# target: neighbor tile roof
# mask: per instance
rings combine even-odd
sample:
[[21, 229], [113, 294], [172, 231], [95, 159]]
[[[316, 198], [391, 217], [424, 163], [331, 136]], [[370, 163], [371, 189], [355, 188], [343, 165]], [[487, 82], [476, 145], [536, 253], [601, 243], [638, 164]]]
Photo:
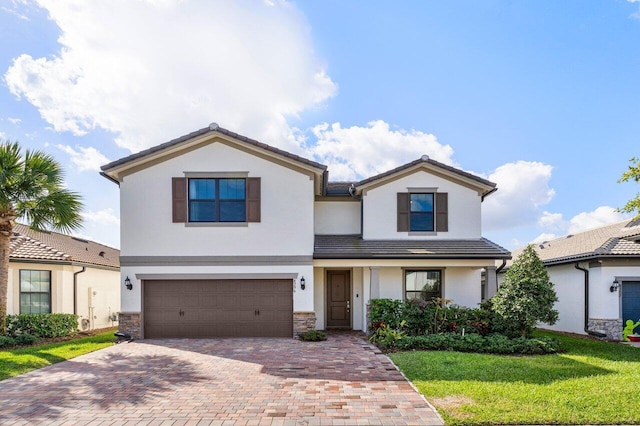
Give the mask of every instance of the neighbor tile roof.
[[[603, 257], [640, 257], [640, 242], [636, 239], [640, 232], [640, 220], [627, 220], [617, 223], [558, 238], [533, 245], [540, 258], [546, 264], [557, 264]], [[513, 260], [519, 255], [524, 248], [513, 250]]]
[[274, 147], [228, 130], [218, 126], [215, 122], [206, 127], [195, 131], [185, 135], [161, 144], [117, 160], [105, 165], [100, 168], [105, 171], [113, 168], [161, 151], [179, 144], [188, 140], [214, 131], [263, 149], [284, 157], [290, 158], [296, 161], [319, 169], [326, 170], [327, 166]]
[[505, 259], [510, 258], [510, 252], [502, 247], [484, 238], [475, 239], [429, 240], [365, 240], [359, 235], [315, 235], [314, 258], [319, 259], [332, 259], [345, 258], [350, 259], [379, 258], [424, 259]]
[[75, 263], [99, 265], [108, 267], [119, 268], [119, 250], [91, 241], [55, 232], [45, 232], [35, 231], [22, 224], [15, 224], [10, 242], [10, 260], [32, 260], [55, 261], [67, 263]]

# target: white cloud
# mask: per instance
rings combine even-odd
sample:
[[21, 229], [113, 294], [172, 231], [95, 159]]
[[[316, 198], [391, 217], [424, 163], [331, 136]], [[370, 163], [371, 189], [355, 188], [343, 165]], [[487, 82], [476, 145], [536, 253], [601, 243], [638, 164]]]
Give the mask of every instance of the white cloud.
[[18, 118], [14, 118], [10, 117], [6, 119], [13, 124], [20, 124], [22, 120]]
[[257, 0], [221, 1], [142, 0], [98, 1], [73, 0], [69, 1], [37, 0], [60, 29], [60, 52], [54, 56], [37, 58], [24, 54], [16, 58], [5, 74], [5, 81], [11, 92], [33, 104], [56, 131], [82, 135], [98, 127], [115, 133], [117, 144], [135, 152], [205, 126], [214, 121], [223, 126], [294, 152], [302, 153], [297, 136], [285, 120], [325, 101], [337, 92], [337, 87], [327, 74], [324, 66], [314, 53], [308, 25], [295, 5], [281, 1], [268, 4]]
[[86, 147], [76, 146], [75, 149], [67, 145], [58, 144], [56, 147], [66, 153], [70, 155], [72, 163], [75, 164], [79, 171], [100, 171], [100, 166], [107, 164], [109, 161], [103, 154], [93, 147]]
[[576, 215], [569, 221], [568, 233], [572, 234], [618, 222], [625, 220], [628, 216], [618, 212], [613, 207], [607, 206], [601, 206], [590, 212], [583, 212]]
[[563, 219], [563, 215], [560, 213], [552, 213], [544, 211], [541, 216], [538, 220], [538, 226], [545, 229], [556, 230], [560, 230], [566, 227], [566, 224]]
[[86, 211], [82, 213], [84, 220], [98, 225], [105, 225], [103, 226], [112, 225], [119, 225], [120, 221], [119, 217], [115, 214], [114, 210], [110, 208], [94, 212], [92, 211]]
[[316, 159], [329, 167], [331, 180], [350, 180], [368, 177], [389, 170], [406, 163], [417, 159], [426, 154], [435, 160], [451, 165], [456, 165], [451, 158], [454, 152], [452, 146], [440, 144], [434, 135], [414, 130], [391, 130], [388, 123], [381, 120], [369, 122], [365, 127], [355, 126], [345, 128], [339, 123], [328, 124], [324, 123], [315, 127], [311, 130], [317, 139], [317, 144], [309, 149]]
[[483, 230], [492, 230], [507, 229], [536, 223], [541, 215], [540, 207], [550, 202], [555, 195], [555, 190], [549, 187], [549, 183], [552, 173], [552, 166], [538, 162], [519, 161], [514, 163], [508, 163], [501, 166], [488, 176], [489, 180], [497, 183], [498, 191], [487, 198], [483, 204]]

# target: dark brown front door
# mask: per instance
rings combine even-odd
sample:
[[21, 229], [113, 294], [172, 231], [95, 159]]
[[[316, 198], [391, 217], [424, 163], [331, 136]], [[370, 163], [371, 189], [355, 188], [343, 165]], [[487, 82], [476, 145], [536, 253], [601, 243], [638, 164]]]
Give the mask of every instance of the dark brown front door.
[[144, 280], [144, 338], [164, 338], [187, 337], [197, 338], [220, 337], [291, 337], [293, 333], [293, 297], [291, 280]]
[[327, 271], [327, 327], [336, 327], [351, 328], [351, 292], [350, 271]]

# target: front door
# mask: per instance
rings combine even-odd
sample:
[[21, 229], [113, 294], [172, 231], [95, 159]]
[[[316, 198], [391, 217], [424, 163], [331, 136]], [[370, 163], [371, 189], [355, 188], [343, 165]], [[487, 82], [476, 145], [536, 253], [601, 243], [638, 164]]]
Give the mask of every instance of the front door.
[[350, 271], [344, 270], [342, 271], [327, 271], [327, 327], [351, 328], [351, 288]]
[[[640, 322], [640, 281], [628, 282], [626, 281], [622, 283], [622, 313], [623, 327], [625, 327], [628, 320], [631, 320], [633, 325]], [[634, 329], [635, 334], [640, 334], [640, 326]]]

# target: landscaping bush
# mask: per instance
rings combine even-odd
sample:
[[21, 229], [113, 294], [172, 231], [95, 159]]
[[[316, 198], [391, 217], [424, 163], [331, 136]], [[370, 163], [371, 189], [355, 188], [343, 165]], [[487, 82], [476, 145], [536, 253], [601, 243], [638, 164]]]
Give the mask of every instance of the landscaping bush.
[[486, 336], [478, 334], [469, 334], [461, 335], [453, 333], [443, 333], [418, 336], [405, 336], [395, 341], [393, 346], [388, 346], [389, 349], [393, 348], [403, 350], [447, 350], [465, 352], [501, 354], [513, 354], [530, 355], [558, 353], [562, 351], [560, 342], [556, 339], [543, 337], [539, 338], [528, 338], [520, 337], [513, 339], [497, 334]]
[[323, 341], [327, 339], [326, 335], [324, 332], [316, 330], [310, 330], [308, 331], [297, 334], [301, 341]]
[[7, 327], [7, 335], [16, 338], [21, 335], [28, 334], [40, 338], [68, 337], [78, 332], [77, 316], [72, 314], [21, 314], [19, 315], [7, 315], [6, 323]]
[[0, 335], [0, 348], [5, 347], [13, 346], [16, 344], [15, 339], [9, 336], [6, 336]]
[[39, 339], [35, 336], [28, 333], [23, 333], [18, 335], [14, 338], [14, 340], [16, 345], [21, 345], [26, 346], [31, 345], [37, 342]]
[[398, 343], [396, 342], [406, 336], [402, 329], [406, 324], [406, 321], [403, 321], [399, 324], [397, 329], [392, 328], [388, 325], [384, 323], [379, 322], [378, 326], [373, 333], [369, 339], [371, 342], [384, 349], [385, 348], [393, 347]]
[[394, 329], [398, 327], [402, 319], [404, 308], [403, 309], [404, 302], [400, 300], [386, 299], [371, 299], [369, 305], [369, 318], [371, 323], [369, 329], [374, 331], [382, 325], [386, 325]]

